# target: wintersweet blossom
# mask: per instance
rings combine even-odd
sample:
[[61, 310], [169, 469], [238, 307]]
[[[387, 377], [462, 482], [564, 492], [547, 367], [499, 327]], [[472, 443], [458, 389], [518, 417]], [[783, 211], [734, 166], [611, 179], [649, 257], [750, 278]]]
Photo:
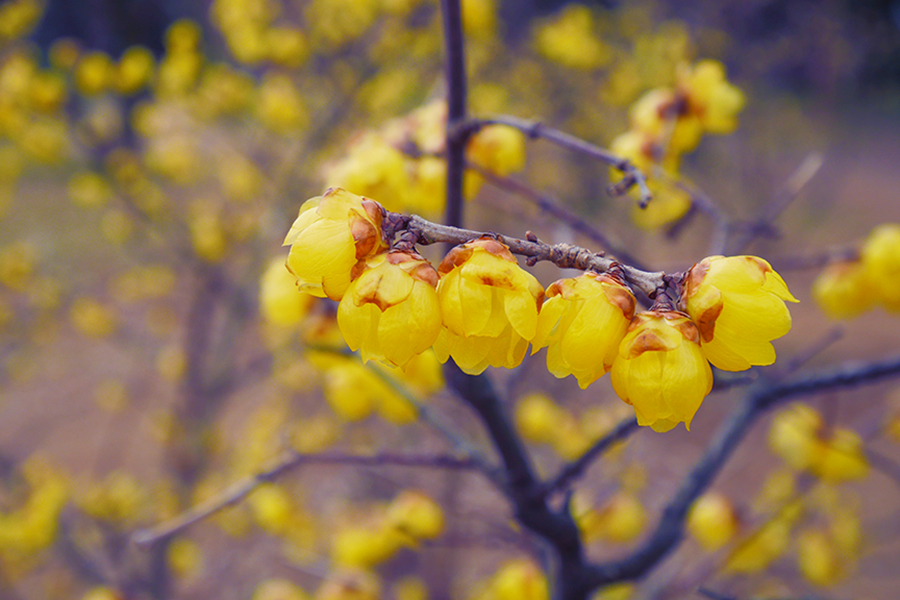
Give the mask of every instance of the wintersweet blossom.
[[470, 374], [482, 373], [488, 366], [513, 368], [518, 365], [524, 357], [529, 341], [535, 336], [539, 312], [544, 296], [544, 289], [533, 276], [519, 267], [515, 258], [503, 243], [486, 236], [455, 248], [445, 257], [438, 269], [442, 277], [438, 289], [444, 326], [434, 346], [436, 354], [443, 363], [451, 356], [463, 371]]
[[774, 271], [768, 261], [752, 256], [712, 256], [704, 259], [692, 267], [686, 275], [684, 290], [687, 312], [699, 328], [703, 355], [716, 367], [729, 371], [745, 370], [754, 365], [769, 365], [775, 361], [775, 351], [770, 341], [785, 335], [791, 328], [791, 316], [784, 302], [797, 302], [780, 275]]
[[319, 297], [328, 297], [336, 301], [342, 297], [351, 280], [351, 271], [358, 261], [386, 249], [381, 230], [382, 209], [378, 203], [361, 197], [339, 188], [330, 188], [324, 195], [306, 201], [301, 207], [300, 212], [285, 239], [284, 245], [291, 245], [287, 266], [297, 279], [297, 286], [301, 290]]
[[547, 365], [550, 372], [560, 378], [573, 374], [581, 387], [585, 388], [610, 370], [618, 352], [618, 347], [634, 314], [636, 301], [630, 289], [616, 277], [608, 274], [586, 273], [578, 277], [559, 280], [548, 287], [546, 292], [547, 298], [541, 309], [536, 334], [532, 342], [532, 354], [544, 347], [548, 347]]
[[656, 310], [640, 313], [634, 317], [622, 342], [611, 371], [611, 382], [618, 396], [625, 402], [633, 406], [640, 425], [648, 425], [657, 432], [668, 431], [682, 421], [689, 430], [691, 420], [705, 397], [711, 390], [713, 381], [710, 366], [701, 353], [700, 334], [696, 325], [684, 314], [672, 311]]

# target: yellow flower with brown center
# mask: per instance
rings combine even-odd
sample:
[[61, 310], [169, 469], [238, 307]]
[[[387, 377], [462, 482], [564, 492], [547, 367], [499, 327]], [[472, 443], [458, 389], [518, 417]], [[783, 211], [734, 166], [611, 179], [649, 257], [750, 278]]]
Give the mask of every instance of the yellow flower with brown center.
[[765, 260], [752, 256], [738, 256], [732, 257], [714, 256], [703, 259], [689, 270], [686, 276], [684, 290], [687, 311], [699, 328], [703, 354], [714, 366], [727, 371], [738, 371], [747, 369], [754, 365], [768, 365], [774, 363], [776, 356], [771, 341], [786, 334], [791, 328], [791, 316], [783, 301], [797, 302], [788, 289], [784, 281]]
[[544, 347], [548, 347], [547, 358], [548, 370], [555, 376], [560, 378], [574, 374], [583, 389], [609, 371], [618, 352], [618, 347], [634, 315], [636, 302], [631, 290], [616, 277], [608, 274], [586, 273], [578, 277], [559, 280], [548, 287], [546, 292], [547, 298], [541, 309], [536, 334], [532, 342], [532, 354]]
[[439, 278], [434, 268], [418, 254], [401, 251], [394, 251], [368, 259], [365, 269], [349, 286], [338, 308], [337, 321], [345, 340], [352, 350], [359, 350], [364, 361], [379, 360], [397, 366], [403, 366], [414, 356], [423, 352], [433, 345], [441, 327], [441, 316], [436, 287]]
[[692, 418], [712, 386], [712, 374], [708, 363], [701, 353], [699, 329], [685, 314], [673, 311], [655, 310], [640, 313], [634, 317], [619, 347], [618, 355], [611, 369], [611, 382], [616, 393], [625, 402], [633, 406], [640, 425], [648, 425], [657, 432], [668, 431], [682, 421], [689, 430]]
[[386, 249], [382, 236], [381, 225], [383, 210], [378, 203], [361, 197], [339, 188], [331, 188], [322, 196], [310, 199], [303, 204], [297, 217], [283, 243], [291, 246], [286, 265], [297, 279], [297, 285], [300, 290], [319, 297], [328, 297], [334, 300], [340, 300], [351, 281], [351, 271], [358, 261]]
[[543, 288], [533, 276], [520, 268], [507, 246], [492, 238], [487, 236], [454, 248], [444, 259], [438, 269], [442, 277], [438, 286], [442, 317], [444, 326], [434, 346], [439, 359], [444, 363], [450, 356], [465, 373], [479, 374], [489, 366], [513, 368], [522, 362], [529, 341], [535, 336], [539, 312], [544, 296]]

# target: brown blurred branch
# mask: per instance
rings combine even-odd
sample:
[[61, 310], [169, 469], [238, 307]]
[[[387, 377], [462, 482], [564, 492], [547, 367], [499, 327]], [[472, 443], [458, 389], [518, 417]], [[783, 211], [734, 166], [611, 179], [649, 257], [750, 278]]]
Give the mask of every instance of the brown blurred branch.
[[356, 455], [334, 452], [330, 453], [310, 454], [291, 452], [270, 468], [237, 483], [218, 496], [198, 505], [169, 521], [151, 529], [139, 530], [132, 535], [132, 542], [141, 547], [149, 547], [169, 539], [226, 507], [239, 503], [262, 484], [273, 481], [286, 473], [302, 466], [313, 465], [342, 465], [366, 467], [376, 467], [393, 466], [418, 468], [475, 470], [479, 468], [478, 462], [468, 458], [460, 458], [449, 455], [406, 455], [391, 453], [367, 455]]

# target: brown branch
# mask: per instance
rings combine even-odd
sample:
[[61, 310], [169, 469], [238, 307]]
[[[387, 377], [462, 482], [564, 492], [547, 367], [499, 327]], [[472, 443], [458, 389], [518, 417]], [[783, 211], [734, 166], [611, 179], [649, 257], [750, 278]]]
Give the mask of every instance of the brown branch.
[[[620, 265], [612, 258], [594, 253], [584, 248], [568, 244], [549, 245], [536, 240], [526, 240], [497, 234], [493, 236], [510, 248], [511, 252], [528, 258], [528, 264], [544, 261], [552, 262], [561, 268], [569, 268], [605, 272], [615, 265], [619, 265], [623, 271], [626, 281], [650, 297], [654, 297], [657, 290], [665, 285], [666, 274], [662, 272], [647, 272], [628, 265]], [[395, 213], [388, 213], [385, 221], [391, 225], [390, 233], [403, 229], [415, 234], [417, 243], [424, 245], [443, 243], [454, 245], [462, 244], [485, 235], [486, 233], [433, 223], [415, 215], [408, 216]]]
[[623, 179], [609, 188], [608, 193], [615, 196], [622, 195], [636, 185], [639, 189], [641, 198], [640, 204], [643, 209], [652, 200], [652, 193], [647, 185], [646, 176], [627, 159], [620, 157], [601, 147], [569, 134], [547, 126], [539, 122], [530, 121], [510, 116], [499, 116], [490, 118], [473, 120], [469, 122], [468, 129], [475, 131], [486, 125], [501, 124], [516, 128], [524, 133], [531, 139], [544, 139], [557, 145], [582, 154], [609, 165], [623, 173]]
[[780, 403], [792, 398], [809, 395], [822, 391], [853, 387], [900, 375], [900, 355], [885, 360], [866, 363], [844, 363], [836, 367], [786, 381], [769, 383], [749, 392], [748, 396], [724, 426], [667, 505], [655, 530], [632, 554], [622, 559], [598, 565], [587, 566], [584, 584], [591, 590], [617, 582], [638, 579], [651, 570], [679, 544], [682, 538], [685, 519], [690, 506], [709, 486], [751, 426], [762, 413]]
[[446, 138], [447, 163], [445, 223], [455, 226], [463, 226], [463, 175], [465, 168], [465, 148], [471, 129], [459, 127], [466, 120], [467, 85], [466, 81], [464, 44], [460, 0], [440, 0], [446, 58], [447, 103], [448, 107]]
[[137, 531], [132, 536], [132, 542], [141, 547], [148, 547], [169, 539], [226, 507], [239, 503], [261, 484], [273, 481], [290, 471], [302, 466], [311, 465], [343, 465], [367, 467], [393, 466], [438, 469], [476, 470], [480, 466], [475, 460], [447, 455], [406, 455], [390, 453], [367, 455], [352, 455], [340, 453], [329, 453], [309, 454], [290, 452], [284, 458], [268, 469], [255, 475], [238, 482], [220, 495], [200, 504], [169, 521], [151, 529]]

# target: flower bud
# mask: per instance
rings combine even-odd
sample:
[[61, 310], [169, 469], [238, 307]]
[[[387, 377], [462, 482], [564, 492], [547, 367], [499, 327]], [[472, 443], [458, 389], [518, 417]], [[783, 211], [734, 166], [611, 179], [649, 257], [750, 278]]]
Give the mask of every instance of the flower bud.
[[775, 361], [775, 351], [770, 341], [786, 334], [791, 328], [791, 316], [783, 301], [797, 302], [782, 279], [765, 260], [751, 256], [722, 257], [714, 256], [703, 259], [687, 272], [684, 287], [687, 312], [699, 328], [703, 355], [716, 367], [729, 371], [745, 370], [754, 365], [769, 365]]
[[586, 273], [576, 278], [562, 279], [550, 285], [547, 290], [547, 299], [542, 306], [535, 337], [532, 341], [532, 355], [544, 347], [548, 347], [547, 358], [548, 369], [558, 379], [574, 373], [580, 387], [585, 388], [610, 370], [617, 354], [619, 345], [634, 315], [636, 301], [631, 290], [617, 278], [607, 274]]
[[297, 279], [297, 285], [300, 290], [319, 297], [328, 297], [334, 300], [341, 299], [351, 280], [351, 271], [359, 260], [373, 255], [385, 249], [381, 231], [382, 209], [378, 203], [355, 195], [339, 188], [331, 188], [322, 196], [311, 199], [304, 203], [283, 244], [292, 246], [287, 261], [287, 266]]
[[691, 419], [712, 387], [712, 374], [709, 365], [701, 354], [699, 329], [686, 315], [677, 312], [656, 310], [640, 313], [634, 317], [621, 343], [611, 371], [611, 382], [618, 396], [625, 402], [633, 406], [640, 425], [648, 425], [656, 431], [668, 431], [682, 421], [689, 430]]

